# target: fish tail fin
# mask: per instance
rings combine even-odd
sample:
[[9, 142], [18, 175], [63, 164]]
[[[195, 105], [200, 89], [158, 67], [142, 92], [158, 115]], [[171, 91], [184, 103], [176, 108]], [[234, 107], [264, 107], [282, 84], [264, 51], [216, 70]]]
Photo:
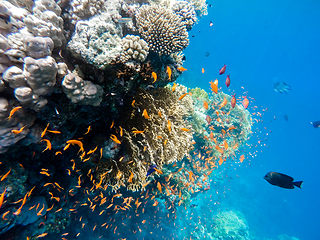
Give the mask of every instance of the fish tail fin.
[[297, 181], [293, 182], [293, 185], [297, 187], [301, 188], [301, 186], [303, 182], [304, 181]]

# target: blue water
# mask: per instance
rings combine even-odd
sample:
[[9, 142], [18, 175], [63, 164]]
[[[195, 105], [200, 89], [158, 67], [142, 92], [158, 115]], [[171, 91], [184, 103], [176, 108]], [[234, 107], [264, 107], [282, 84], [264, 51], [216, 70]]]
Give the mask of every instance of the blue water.
[[[228, 91], [224, 84], [225, 76], [219, 77], [218, 70], [227, 63], [227, 74], [231, 74], [231, 89], [240, 96], [245, 91], [256, 100], [250, 103], [251, 107], [255, 105], [269, 110], [263, 116], [263, 122], [256, 126], [262, 130], [261, 139], [268, 138], [262, 143], [268, 145], [251, 150], [260, 152], [251, 160], [245, 160], [242, 166], [231, 173], [240, 176], [224, 182], [229, 190], [225, 195], [222, 206], [240, 210], [245, 216], [251, 229], [260, 237], [274, 238], [283, 233], [304, 240], [320, 240], [320, 211], [319, 207], [320, 179], [319, 175], [320, 163], [320, 148], [319, 143], [320, 129], [313, 128], [310, 122], [320, 120], [320, 107], [319, 102], [320, 82], [319, 78], [320, 72], [320, 27], [320, 2], [308, 0], [304, 1], [279, 1], [269, 0], [243, 1], [225, 0], [223, 1], [207, 1], [212, 5], [207, 16], [203, 17], [190, 33], [190, 46], [184, 51], [187, 58], [184, 66], [188, 69], [178, 81], [190, 87], [200, 87], [209, 91], [209, 81], [218, 77], [219, 84], [224, 92]], [[284, 173], [304, 182], [301, 189], [286, 190], [268, 184], [262, 177], [269, 171], [276, 171]], [[282, 80], [293, 88], [287, 95], [274, 92], [273, 84]], [[205, 73], [201, 73], [201, 68], [205, 68]], [[288, 121], [284, 120], [284, 115], [288, 116]], [[204, 55], [209, 51], [209, 57]]]

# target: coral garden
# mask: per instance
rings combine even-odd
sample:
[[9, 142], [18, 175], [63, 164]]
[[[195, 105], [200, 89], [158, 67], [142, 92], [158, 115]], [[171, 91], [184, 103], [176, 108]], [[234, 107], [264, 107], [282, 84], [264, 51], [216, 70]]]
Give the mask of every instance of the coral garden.
[[[210, 189], [211, 182], [219, 182], [219, 174], [216, 170], [229, 159], [235, 162], [235, 152], [245, 144], [251, 133], [252, 119], [250, 113], [239, 103], [232, 107], [230, 96], [222, 92], [209, 94], [199, 88], [190, 89], [175, 82], [184, 70], [182, 50], [189, 45], [188, 33], [201, 16], [207, 14], [207, 4], [201, 0], [164, 1], [82, 0], [63, 1], [43, 0], [27, 1], [12, 0], [0, 2], [1, 13], [4, 19], [0, 27], [0, 155], [0, 239], [35, 239], [43, 237], [49, 239], [141, 239], [151, 233], [158, 239], [163, 229], [170, 237], [175, 235], [164, 222], [174, 223], [179, 208], [192, 207], [191, 200], [197, 195]], [[216, 229], [198, 236], [211, 235], [212, 239], [231, 239], [222, 236], [228, 235], [235, 239], [247, 239], [249, 229], [244, 219], [232, 211], [218, 214], [215, 221]], [[149, 222], [148, 233], [143, 227], [147, 218]], [[83, 232], [91, 228], [90, 237]], [[153, 221], [159, 222], [151, 227]]]

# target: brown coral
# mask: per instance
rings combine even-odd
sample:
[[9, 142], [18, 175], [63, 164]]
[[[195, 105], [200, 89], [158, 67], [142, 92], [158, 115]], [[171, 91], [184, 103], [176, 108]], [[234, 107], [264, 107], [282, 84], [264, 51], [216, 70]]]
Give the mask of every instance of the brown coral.
[[[121, 152], [127, 152], [123, 158], [119, 157], [119, 160], [109, 159], [98, 164], [99, 166], [98, 177], [104, 179], [104, 183], [110, 185], [115, 191], [122, 185], [133, 191], [139, 190], [146, 182], [146, 177], [149, 167], [154, 164], [161, 170], [164, 164], [169, 164], [183, 159], [183, 157], [188, 155], [193, 146], [192, 127], [186, 123], [185, 119], [193, 109], [187, 107], [191, 105], [186, 104], [188, 98], [181, 100], [168, 88], [160, 88], [154, 91], [139, 90], [134, 97], [135, 103], [122, 114], [123, 120], [121, 123], [123, 130], [123, 137], [118, 136], [122, 141], [121, 145], [123, 148]], [[145, 108], [149, 118], [143, 115]], [[187, 132], [185, 129], [191, 129]]]
[[143, 5], [138, 10], [136, 14], [136, 24], [140, 34], [148, 44], [150, 50], [158, 53], [168, 55], [172, 53], [180, 51], [187, 47], [189, 43], [187, 30], [185, 25], [181, 18], [166, 8], [157, 6]]

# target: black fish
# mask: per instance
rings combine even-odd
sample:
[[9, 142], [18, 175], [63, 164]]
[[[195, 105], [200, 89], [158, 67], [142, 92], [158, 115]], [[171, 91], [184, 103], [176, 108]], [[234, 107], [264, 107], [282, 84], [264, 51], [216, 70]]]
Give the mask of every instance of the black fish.
[[206, 52], [205, 55], [205, 57], [208, 57], [209, 56], [209, 52]]
[[268, 172], [264, 177], [264, 179], [268, 181], [270, 184], [284, 188], [289, 189], [294, 189], [294, 186], [301, 188], [302, 182], [304, 181], [295, 181], [294, 183], [294, 179], [291, 177], [287, 175], [281, 173], [273, 172]]
[[186, 56], [184, 55], [182, 59], [182, 60], [186, 60]]
[[315, 128], [319, 128], [320, 126], [320, 121], [314, 121], [316, 122], [311, 122], [311, 123]]

